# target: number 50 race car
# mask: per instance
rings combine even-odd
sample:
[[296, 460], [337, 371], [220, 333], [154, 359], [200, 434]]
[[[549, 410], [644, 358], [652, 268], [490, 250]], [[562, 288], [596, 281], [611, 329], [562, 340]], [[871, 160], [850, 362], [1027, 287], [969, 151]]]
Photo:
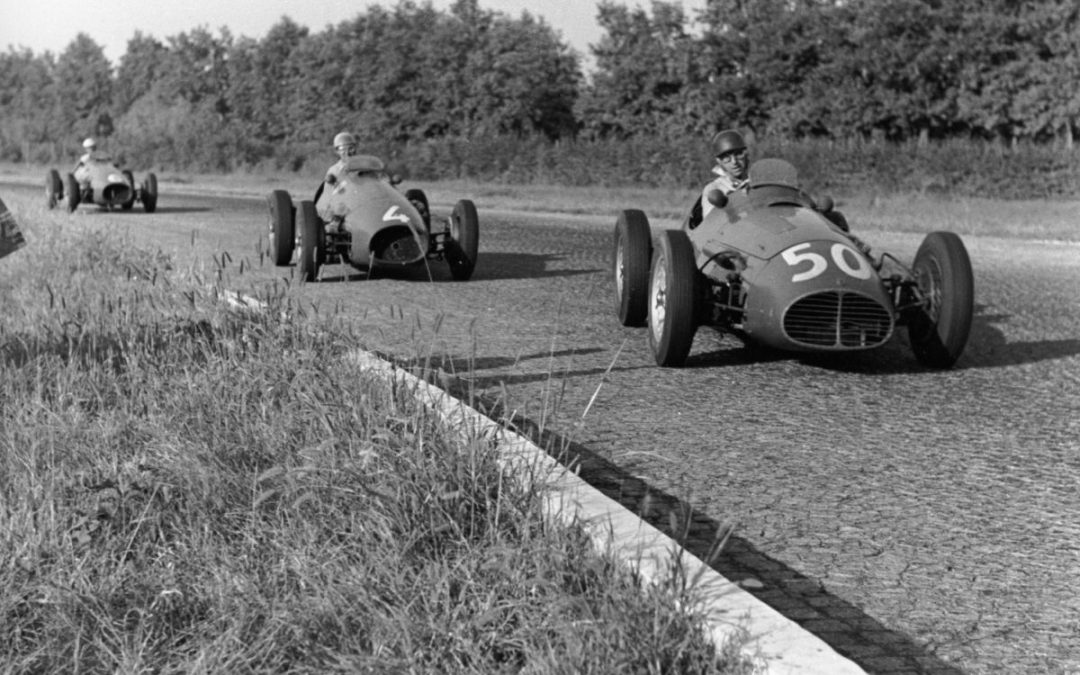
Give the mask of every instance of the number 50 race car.
[[925, 237], [909, 268], [887, 252], [875, 259], [864, 244], [846, 231], [846, 225], [826, 197], [820, 206], [798, 187], [797, 170], [785, 160], [763, 159], [750, 167], [748, 190], [726, 196], [716, 190], [706, 196], [714, 207], [698, 224], [691, 215], [680, 229], [661, 232], [654, 248], [648, 220], [641, 210], [625, 210], [619, 215], [614, 234], [613, 272], [618, 316], [624, 326], [648, 325], [648, 342], [659, 366], [682, 367], [686, 362], [697, 327], [705, 325], [741, 336], [744, 340], [791, 352], [841, 352], [872, 349], [888, 343], [896, 326], [905, 326], [916, 359], [926, 367], [951, 368], [966, 346], [973, 315], [973, 272], [963, 240], [951, 232], [932, 232]]
[[382, 160], [369, 154], [348, 157], [339, 180], [319, 185], [313, 201], [304, 200], [295, 205], [286, 190], [274, 190], [269, 196], [271, 257], [277, 266], [289, 265], [298, 248], [297, 266], [301, 279], [315, 281], [323, 264], [346, 263], [356, 267], [367, 267], [370, 273], [377, 266], [402, 267], [433, 259], [445, 259], [454, 280], [469, 280], [477, 262], [479, 231], [477, 212], [473, 202], [464, 199], [457, 202], [442, 229], [433, 231], [427, 197], [421, 189], [410, 189], [403, 193], [395, 189], [401, 178], [386, 176]]

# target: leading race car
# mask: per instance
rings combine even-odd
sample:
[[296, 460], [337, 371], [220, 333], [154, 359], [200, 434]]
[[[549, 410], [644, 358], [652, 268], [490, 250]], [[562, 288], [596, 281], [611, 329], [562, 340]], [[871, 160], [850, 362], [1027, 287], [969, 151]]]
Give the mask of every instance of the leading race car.
[[141, 203], [146, 213], [153, 213], [156, 209], [158, 194], [157, 180], [154, 173], [149, 173], [144, 181], [137, 185], [131, 170], [121, 170], [105, 153], [95, 153], [75, 171], [68, 173], [61, 179], [60, 173], [54, 168], [46, 174], [45, 189], [48, 208], [52, 209], [62, 202], [69, 212], [74, 212], [80, 203], [86, 204], [93, 203], [104, 209], [119, 208], [126, 211], [131, 210], [136, 202]]
[[433, 230], [427, 195], [420, 189], [398, 190], [399, 177], [387, 175], [383, 161], [372, 155], [357, 155], [347, 158], [340, 178], [332, 185], [321, 183], [313, 199], [294, 204], [287, 190], [275, 190], [268, 196], [270, 253], [275, 265], [290, 265], [295, 252], [298, 271], [304, 281], [315, 281], [323, 264], [344, 263], [371, 271], [378, 266], [399, 267], [412, 265], [431, 259], [446, 260], [454, 280], [469, 280], [474, 270], [478, 255], [479, 227], [476, 206], [468, 199], [458, 201], [440, 229]]
[[896, 326], [905, 326], [916, 360], [932, 369], [953, 367], [967, 343], [972, 320], [974, 287], [971, 263], [963, 241], [953, 232], [932, 232], [925, 237], [909, 268], [887, 252], [875, 258], [864, 244], [846, 231], [827, 197], [819, 204], [799, 188], [797, 170], [785, 160], [763, 159], [750, 166], [749, 190], [726, 196], [716, 190], [707, 196], [715, 207], [698, 224], [691, 215], [680, 229], [662, 231], [655, 247], [647, 218], [641, 210], [625, 210], [619, 215], [614, 234], [613, 273], [618, 317], [624, 326], [648, 325], [649, 344], [658, 365], [676, 367], [685, 365], [697, 327], [704, 325], [737, 335], [751, 342], [790, 352], [843, 352], [872, 349], [888, 343]]

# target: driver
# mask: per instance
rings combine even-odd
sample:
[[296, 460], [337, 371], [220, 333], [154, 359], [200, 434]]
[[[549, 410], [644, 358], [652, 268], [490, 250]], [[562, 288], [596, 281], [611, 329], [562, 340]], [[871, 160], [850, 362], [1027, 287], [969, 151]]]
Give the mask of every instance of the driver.
[[80, 157], [73, 170], [74, 175], [79, 182], [86, 182], [89, 178], [87, 174], [86, 168], [89, 163], [100, 160], [102, 156], [97, 151], [97, 146], [94, 138], [88, 137], [83, 141], [82, 146], [86, 152]]
[[692, 209], [689, 224], [690, 230], [699, 225], [707, 214], [715, 208], [708, 198], [709, 193], [714, 190], [718, 190], [725, 196], [740, 190], [746, 190], [748, 186], [748, 147], [742, 135], [737, 130], [729, 129], [715, 133], [711, 140], [711, 144], [714, 150], [715, 163], [711, 171], [717, 176], [703, 188], [701, 195], [696, 201]]
[[357, 155], [358, 151], [358, 146], [355, 137], [350, 132], [340, 132], [333, 138], [333, 147], [340, 160], [329, 168], [324, 179], [325, 183], [332, 186], [338, 182], [345, 168], [348, 157]]
[[742, 135], [737, 130], [730, 129], [717, 132], [711, 140], [715, 153], [715, 163], [712, 171], [717, 177], [705, 186], [702, 193], [702, 218], [715, 207], [707, 200], [707, 194], [713, 190], [720, 190], [725, 196], [740, 190], [746, 190], [748, 185], [749, 154], [747, 145]]

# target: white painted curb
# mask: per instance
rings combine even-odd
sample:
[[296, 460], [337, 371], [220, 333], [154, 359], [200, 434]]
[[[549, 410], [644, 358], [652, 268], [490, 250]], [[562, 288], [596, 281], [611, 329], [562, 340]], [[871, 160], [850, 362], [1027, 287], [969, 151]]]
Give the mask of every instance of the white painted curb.
[[755, 661], [757, 671], [762, 673], [839, 675], [865, 673], [860, 667], [837, 653], [827, 644], [721, 575], [690, 553], [682, 551], [677, 543], [569, 471], [543, 450], [523, 437], [506, 429], [442, 390], [367, 352], [356, 350], [346, 357], [364, 369], [411, 390], [422, 404], [438, 414], [447, 427], [467, 439], [482, 437], [497, 439], [503, 466], [529, 471], [548, 478], [546, 482], [552, 489], [545, 493], [545, 515], [567, 522], [578, 522], [585, 527], [598, 550], [610, 552], [638, 572], [644, 580], [655, 583], [669, 578], [674, 565], [681, 565], [685, 579], [696, 579], [695, 586], [705, 603], [710, 633], [715, 644], [722, 645], [731, 637], [749, 633], [744, 652]]
[[[779, 675], [832, 675], [865, 674], [864, 670], [834, 651], [829, 645], [756, 598], [680, 547], [676, 542], [572, 473], [531, 441], [508, 430], [438, 388], [368, 352], [356, 349], [345, 357], [361, 368], [411, 390], [420, 403], [438, 414], [449, 428], [466, 440], [481, 437], [497, 439], [503, 466], [545, 477], [549, 489], [544, 494], [544, 515], [584, 526], [598, 551], [609, 551], [651, 584], [668, 579], [675, 564], [681, 567], [682, 578], [693, 579], [699, 597], [704, 599], [709, 631], [715, 645], [722, 645], [732, 638], [747, 638], [742, 651], [755, 662], [755, 672]], [[231, 308], [265, 311], [266, 304], [252, 297], [225, 290], [221, 297]]]

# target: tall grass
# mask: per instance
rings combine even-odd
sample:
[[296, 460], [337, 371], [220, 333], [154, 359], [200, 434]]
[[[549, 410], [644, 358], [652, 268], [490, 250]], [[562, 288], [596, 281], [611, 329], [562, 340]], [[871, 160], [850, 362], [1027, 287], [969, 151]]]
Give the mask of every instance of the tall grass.
[[454, 439], [406, 394], [383, 387], [339, 358], [356, 341], [334, 316], [307, 316], [289, 288], [269, 287], [257, 292], [267, 312], [234, 311], [219, 301], [218, 271], [181, 270], [161, 252], [140, 249], [116, 235], [86, 229], [64, 230], [48, 220], [17, 214], [32, 245], [0, 263], [0, 505], [0, 672], [395, 672], [692, 673], [749, 672], [734, 643], [717, 650], [705, 639], [692, 591], [674, 580], [665, 587], [644, 586], [632, 572], [593, 549], [578, 527], [557, 527], [540, 514], [541, 482], [517, 483], [501, 472], [493, 445], [485, 438]]

